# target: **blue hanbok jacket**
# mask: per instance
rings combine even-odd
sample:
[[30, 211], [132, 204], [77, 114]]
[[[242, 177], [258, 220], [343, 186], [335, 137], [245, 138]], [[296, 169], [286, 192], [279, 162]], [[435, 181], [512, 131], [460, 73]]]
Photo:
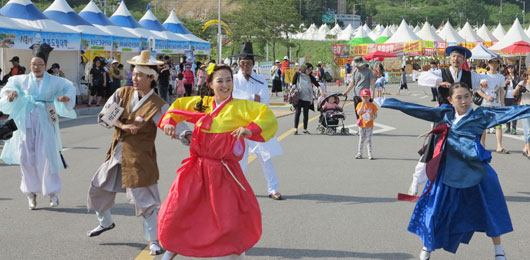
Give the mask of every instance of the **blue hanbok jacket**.
[[452, 105], [443, 105], [439, 107], [429, 107], [411, 103], [403, 102], [396, 99], [387, 99], [383, 102], [382, 107], [399, 110], [411, 116], [421, 119], [437, 123], [442, 123], [446, 124], [450, 127], [444, 149], [445, 163], [445, 174], [443, 179], [443, 183], [449, 186], [457, 188], [468, 188], [476, 185], [480, 182], [487, 171], [486, 165], [491, 159], [491, 152], [481, 153], [477, 152], [484, 149], [480, 144], [479, 139], [484, 130], [507, 122], [524, 118], [530, 117], [530, 106], [514, 106], [490, 108], [491, 107], [480, 107], [475, 110], [470, 110], [457, 124], [453, 124], [455, 117], [455, 111]]

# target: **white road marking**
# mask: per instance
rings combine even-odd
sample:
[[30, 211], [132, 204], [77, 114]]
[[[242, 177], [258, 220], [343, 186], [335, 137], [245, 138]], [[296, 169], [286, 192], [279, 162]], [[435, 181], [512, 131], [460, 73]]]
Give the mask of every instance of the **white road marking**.
[[[378, 127], [379, 128], [375, 130], [374, 129], [373, 134], [386, 132], [391, 131], [396, 129], [396, 128], [382, 124], [374, 122], [374, 126]], [[356, 133], [357, 133], [358, 126], [356, 124], [352, 124], [350, 125], [346, 125], [345, 127]]]

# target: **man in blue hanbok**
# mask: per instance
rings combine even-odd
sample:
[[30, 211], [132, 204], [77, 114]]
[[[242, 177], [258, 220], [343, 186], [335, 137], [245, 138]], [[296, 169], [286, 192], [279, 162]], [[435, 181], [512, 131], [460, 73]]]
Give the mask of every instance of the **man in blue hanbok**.
[[70, 118], [75, 118], [76, 114], [74, 110], [76, 93], [76, 89], [69, 80], [48, 74], [45, 70], [49, 54], [53, 49], [47, 44], [36, 44], [31, 47], [33, 51], [33, 57], [30, 64], [31, 74], [10, 77], [7, 84], [0, 92], [0, 109], [14, 120], [18, 127], [19, 131], [14, 132], [13, 137], [6, 142], [0, 158], [8, 164], [20, 164], [22, 174], [21, 191], [27, 196], [30, 209], [36, 209], [36, 194], [40, 193], [50, 197], [50, 206], [55, 207], [59, 204], [58, 195], [61, 190], [61, 181], [58, 173], [61, 167], [67, 167], [61, 154], [62, 147], [58, 122], [58, 115]]

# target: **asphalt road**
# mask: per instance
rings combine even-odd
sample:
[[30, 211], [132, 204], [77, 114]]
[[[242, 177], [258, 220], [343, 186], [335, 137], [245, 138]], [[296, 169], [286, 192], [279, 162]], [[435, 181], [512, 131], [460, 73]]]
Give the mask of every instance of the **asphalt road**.
[[[280, 117], [278, 133], [285, 155], [273, 159], [280, 181], [279, 190], [287, 200], [275, 202], [267, 197], [266, 184], [259, 163], [251, 161], [247, 176], [258, 198], [263, 216], [263, 234], [261, 240], [246, 255], [250, 259], [416, 259], [421, 249], [421, 240], [406, 230], [415, 203], [396, 201], [396, 193], [407, 191], [418, 156], [416, 152], [424, 140], [416, 137], [430, 129], [429, 123], [412, 118], [393, 110], [384, 109], [379, 111], [373, 142], [375, 160], [354, 160], [359, 136], [321, 135], [316, 133], [317, 120], [310, 122], [311, 135], [292, 135], [293, 115]], [[143, 239], [142, 220], [134, 216], [134, 208], [128, 204], [124, 194], [118, 194], [115, 206], [112, 211], [116, 225], [115, 229], [94, 238], [88, 238], [85, 233], [98, 224], [95, 214], [86, 210], [87, 192], [91, 177], [104, 159], [112, 137], [112, 131], [95, 124], [95, 116], [82, 116], [78, 119], [61, 123], [63, 142], [66, 149], [64, 153], [70, 168], [61, 172], [63, 187], [58, 208], [49, 208], [49, 199], [38, 196], [38, 210], [29, 211], [25, 196], [19, 191], [20, 179], [19, 167], [0, 164], [0, 259], [150, 259], [140, 255], [147, 244]], [[515, 231], [502, 238], [508, 259], [529, 259], [530, 247], [530, 161], [521, 157], [521, 130], [516, 138], [504, 138], [504, 146], [512, 153], [508, 155], [493, 153], [492, 165], [497, 172], [505, 194]], [[162, 198], [166, 197], [170, 185], [181, 162], [188, 154], [186, 147], [160, 133], [156, 141], [160, 174], [159, 188]], [[439, 250], [433, 253], [431, 259], [494, 259], [492, 241], [482, 233], [476, 233], [469, 245], [461, 245], [456, 255]], [[412, 90], [411, 95], [401, 95], [399, 99], [433, 106], [425, 91], [414, 84], [409, 84]], [[355, 124], [352, 104], [345, 107], [347, 116], [346, 125]], [[487, 135], [487, 149], [495, 148], [494, 135]], [[397, 86], [388, 86], [388, 90], [395, 92]], [[274, 110], [286, 110], [277, 106]], [[311, 119], [318, 114], [310, 113]], [[340, 89], [329, 87], [334, 91]]]

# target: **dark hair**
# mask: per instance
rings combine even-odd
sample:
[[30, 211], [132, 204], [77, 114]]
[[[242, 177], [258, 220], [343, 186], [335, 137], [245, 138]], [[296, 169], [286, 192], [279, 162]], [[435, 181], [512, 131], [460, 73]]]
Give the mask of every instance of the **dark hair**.
[[453, 83], [449, 89], [449, 96], [452, 96], [455, 90], [459, 88], [463, 88], [467, 89], [471, 94], [472, 92], [472, 91], [468, 85], [466, 83], [462, 82], [455, 82], [457, 83]]
[[204, 106], [203, 103], [204, 97], [206, 94], [203, 88], [208, 88], [211, 84], [213, 80], [214, 75], [219, 71], [224, 70], [228, 70], [230, 73], [232, 79], [233, 77], [233, 73], [229, 65], [223, 64], [216, 64], [214, 67], [213, 72], [209, 75], [207, 77], [207, 84], [202, 85], [200, 90], [199, 91], [201, 95], [201, 97], [200, 101], [196, 104], [194, 108], [196, 111], [203, 112], [209, 106]]
[[183, 77], [183, 73], [179, 72], [181, 73], [178, 73], [177, 77], [179, 80], [183, 80], [184, 76]]
[[118, 67], [118, 69], [123, 69], [124, 65], [123, 64], [119, 64]]
[[306, 63], [304, 64], [300, 67], [300, 71], [303, 73], [307, 73], [305, 72], [310, 68], [314, 68], [312, 64], [310, 63]]

